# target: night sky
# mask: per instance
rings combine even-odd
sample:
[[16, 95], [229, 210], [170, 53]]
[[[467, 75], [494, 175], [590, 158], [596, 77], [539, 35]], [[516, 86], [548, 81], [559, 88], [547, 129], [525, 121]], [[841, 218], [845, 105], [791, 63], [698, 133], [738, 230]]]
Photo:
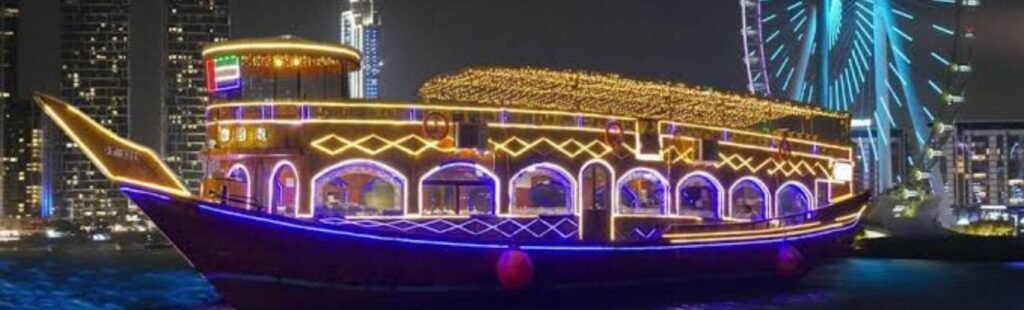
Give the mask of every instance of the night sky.
[[[740, 47], [738, 2], [734, 0], [485, 0], [377, 0], [384, 24], [382, 48], [384, 52], [383, 93], [389, 99], [413, 100], [418, 85], [433, 75], [454, 71], [467, 66], [502, 65], [572, 68], [615, 73], [646, 79], [671, 80], [729, 90], [744, 90], [746, 82]], [[968, 96], [970, 103], [961, 114], [963, 118], [1024, 118], [1022, 102], [1011, 97], [1024, 81], [1024, 36], [1006, 29], [1024, 29], [1024, 13], [1018, 0], [990, 0], [978, 35], [986, 37], [976, 55], [979, 73]], [[234, 0], [231, 5], [232, 37], [237, 38], [292, 34], [314, 40], [337, 41], [344, 0]], [[132, 22], [132, 138], [154, 146], [159, 140], [156, 124], [161, 95], [159, 91], [160, 58], [158, 41], [162, 28], [154, 16], [160, 11], [160, 1], [135, 1]], [[58, 0], [23, 1], [23, 28], [33, 29], [21, 43], [22, 67], [20, 97], [26, 97], [34, 90], [59, 91], [58, 32]]]

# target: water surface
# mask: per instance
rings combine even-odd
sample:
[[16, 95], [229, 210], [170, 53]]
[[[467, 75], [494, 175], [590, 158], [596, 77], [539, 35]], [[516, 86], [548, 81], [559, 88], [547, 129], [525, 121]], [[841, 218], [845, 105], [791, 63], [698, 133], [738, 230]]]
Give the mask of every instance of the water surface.
[[[916, 260], [844, 259], [822, 266], [806, 277], [796, 288], [770, 292], [750, 291], [699, 297], [681, 296], [675, 301], [652, 303], [642, 300], [629, 300], [615, 306], [619, 308], [676, 309], [988, 309], [1022, 309], [1024, 305], [1024, 263], [975, 263]], [[212, 288], [174, 250], [151, 250], [145, 251], [14, 252], [0, 252], [0, 308], [35, 309], [134, 309], [225, 308]]]

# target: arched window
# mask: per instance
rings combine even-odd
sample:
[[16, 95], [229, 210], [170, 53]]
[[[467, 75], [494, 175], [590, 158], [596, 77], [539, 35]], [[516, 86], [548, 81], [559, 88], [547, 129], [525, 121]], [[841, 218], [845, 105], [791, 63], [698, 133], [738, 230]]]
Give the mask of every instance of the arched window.
[[753, 177], [743, 177], [738, 180], [730, 187], [729, 194], [729, 207], [726, 215], [728, 218], [745, 220], [762, 220], [770, 217], [770, 192], [763, 182]]
[[277, 163], [271, 171], [271, 176], [268, 183], [268, 213], [288, 215], [296, 214], [298, 208], [299, 200], [300, 184], [296, 168], [291, 162], [286, 161], [282, 161]]
[[229, 168], [227, 175], [227, 177], [233, 181], [227, 186], [226, 201], [227, 204], [248, 209], [251, 208], [252, 190], [251, 174], [247, 168], [242, 163], [236, 163]]
[[376, 161], [357, 159], [342, 162], [323, 170], [313, 177], [312, 197], [313, 211], [319, 216], [399, 216], [404, 215], [405, 210], [407, 187], [407, 180], [399, 171]]
[[510, 183], [510, 205], [511, 213], [521, 215], [554, 214], [573, 214], [575, 207], [573, 192], [576, 187], [575, 182], [565, 169], [551, 164], [543, 163], [529, 166], [512, 176]]
[[669, 188], [668, 181], [656, 171], [648, 168], [636, 168], [627, 172], [621, 177], [617, 183], [617, 187], [619, 190], [619, 200], [618, 213], [623, 214], [667, 214], [669, 203]]
[[702, 171], [695, 171], [684, 176], [677, 185], [676, 207], [679, 215], [696, 216], [703, 218], [719, 218], [721, 211], [721, 205], [724, 199], [724, 190], [722, 186], [716, 178], [710, 174]]
[[441, 165], [424, 174], [420, 181], [420, 209], [423, 215], [459, 215], [482, 214], [493, 214], [495, 209], [499, 204], [497, 191], [500, 187], [500, 182], [496, 175], [481, 166], [471, 163], [458, 162]]
[[580, 181], [579, 193], [581, 208], [600, 210], [610, 208], [614, 200], [614, 191], [612, 185], [615, 179], [614, 169], [608, 163], [601, 160], [591, 160], [583, 165], [578, 178]]
[[775, 204], [778, 216], [781, 217], [805, 213], [811, 209], [811, 203], [813, 201], [813, 195], [806, 186], [794, 181], [790, 181], [785, 183], [776, 190], [775, 197]]

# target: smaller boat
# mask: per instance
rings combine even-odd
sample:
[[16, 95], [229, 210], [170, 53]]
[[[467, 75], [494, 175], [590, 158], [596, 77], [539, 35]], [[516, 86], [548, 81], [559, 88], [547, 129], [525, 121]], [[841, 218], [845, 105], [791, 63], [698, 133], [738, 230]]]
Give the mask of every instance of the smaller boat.
[[347, 98], [346, 78], [359, 64], [359, 53], [344, 45], [317, 43], [289, 37], [221, 42], [205, 48], [211, 102], [207, 109], [207, 139], [203, 154], [207, 174], [198, 193], [191, 192], [151, 150], [115, 135], [72, 106], [53, 96], [37, 95], [35, 101], [161, 230], [228, 302], [238, 307], [334, 306], [352, 302], [390, 300], [396, 297], [435, 299], [461, 295], [542, 293], [706, 281], [793, 280], [828, 258], [847, 254], [869, 196], [853, 191], [853, 148], [844, 141], [850, 116], [806, 106], [659, 82], [648, 82], [595, 73], [518, 68], [478, 68], [433, 78], [420, 89], [421, 102], [364, 101]]

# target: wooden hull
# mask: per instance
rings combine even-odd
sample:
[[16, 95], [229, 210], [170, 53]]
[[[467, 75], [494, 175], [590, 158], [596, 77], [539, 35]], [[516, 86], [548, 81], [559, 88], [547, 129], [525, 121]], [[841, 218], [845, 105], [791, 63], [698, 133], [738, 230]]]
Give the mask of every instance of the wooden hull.
[[799, 271], [803, 272], [815, 266], [825, 258], [846, 254], [859, 222], [855, 221], [837, 229], [805, 235], [791, 235], [783, 239], [769, 239], [741, 242], [672, 245], [663, 243], [633, 244], [584, 243], [576, 241], [558, 244], [517, 245], [532, 261], [532, 279], [525, 290], [512, 292], [501, 288], [497, 274], [497, 261], [512, 245], [438, 239], [422, 239], [326, 226], [283, 217], [279, 217], [128, 189], [124, 193], [134, 200], [197, 269], [211, 282], [226, 301], [241, 308], [287, 306], [328, 306], [348, 303], [440, 301], [492, 294], [499, 298], [522, 295], [609, 289], [627, 286], [662, 286], [666, 284], [732, 281], [749, 284], [751, 278], [784, 280], [798, 277], [800, 273], [782, 273], [780, 267], [780, 249], [791, 247], [800, 253]]

